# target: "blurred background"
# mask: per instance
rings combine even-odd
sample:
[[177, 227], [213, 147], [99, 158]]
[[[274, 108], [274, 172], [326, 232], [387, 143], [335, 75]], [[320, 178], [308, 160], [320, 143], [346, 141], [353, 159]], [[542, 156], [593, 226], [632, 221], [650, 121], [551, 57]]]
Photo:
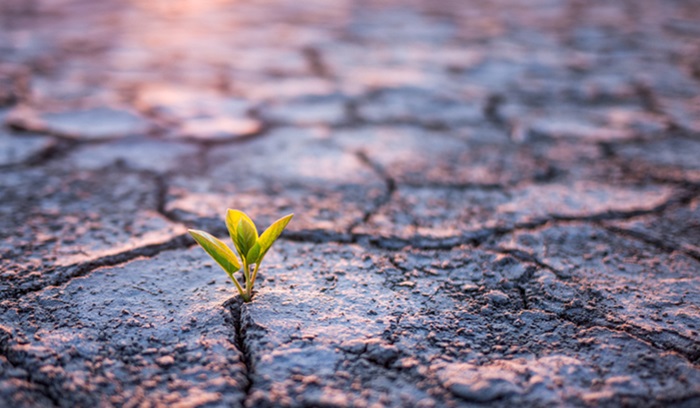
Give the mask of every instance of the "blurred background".
[[0, 0], [0, 207], [5, 287], [9, 290], [32, 276], [153, 245], [180, 245], [186, 227], [206, 228], [224, 235], [222, 217], [227, 207], [244, 209], [262, 226], [288, 212], [297, 212], [289, 237], [317, 240], [355, 240], [369, 237], [390, 246], [417, 240], [433, 243], [479, 240], [486, 232], [551, 219], [654, 209], [676, 196], [694, 204], [700, 175], [700, 6], [696, 0], [580, 1], [569, 0], [411, 1], [162, 0], [158, 1]]

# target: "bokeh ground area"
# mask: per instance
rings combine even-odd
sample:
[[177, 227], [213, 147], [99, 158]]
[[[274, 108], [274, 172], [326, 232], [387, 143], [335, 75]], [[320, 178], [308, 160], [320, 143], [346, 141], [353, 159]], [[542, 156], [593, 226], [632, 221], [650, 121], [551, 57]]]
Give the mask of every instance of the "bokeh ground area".
[[[700, 407], [700, 2], [693, 0], [367, 1], [319, 0], [1, 0], [0, 15], [0, 407], [526, 407], [573, 406]], [[253, 302], [241, 305], [228, 278], [185, 232], [187, 228], [204, 229], [226, 239], [222, 218], [227, 208], [244, 209], [263, 227], [288, 212], [297, 214], [262, 266]]]

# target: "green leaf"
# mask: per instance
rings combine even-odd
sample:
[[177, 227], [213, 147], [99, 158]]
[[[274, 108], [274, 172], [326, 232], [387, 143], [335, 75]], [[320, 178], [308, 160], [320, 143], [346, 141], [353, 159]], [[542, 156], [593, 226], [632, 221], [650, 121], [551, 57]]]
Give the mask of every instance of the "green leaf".
[[[240, 220], [244, 219], [254, 226], [255, 225], [254, 223], [246, 214], [239, 210], [232, 209], [228, 209], [226, 216], [226, 225], [230, 236], [238, 252], [242, 257], [246, 255], [247, 251], [243, 251], [237, 242], [237, 230]], [[257, 236], [257, 231], [255, 227], [254, 227], [256, 238]]]
[[290, 214], [283, 217], [276, 221], [259, 237], [258, 242], [260, 246], [260, 254], [258, 258], [257, 262], [260, 263], [267, 252], [283, 231], [294, 215], [295, 214]]
[[236, 231], [236, 241], [240, 251], [241, 257], [246, 257], [250, 249], [256, 244], [258, 239], [258, 235], [254, 224], [245, 218], [241, 218], [237, 226]]
[[248, 252], [246, 259], [249, 264], [257, 263], [258, 261], [261, 249], [260, 244], [256, 242], [255, 244]]
[[236, 271], [240, 270], [241, 267], [239, 262], [232, 250], [224, 243], [215, 237], [208, 233], [203, 231], [189, 229], [189, 233], [204, 250], [217, 262], [232, 279], [235, 279], [233, 275]]

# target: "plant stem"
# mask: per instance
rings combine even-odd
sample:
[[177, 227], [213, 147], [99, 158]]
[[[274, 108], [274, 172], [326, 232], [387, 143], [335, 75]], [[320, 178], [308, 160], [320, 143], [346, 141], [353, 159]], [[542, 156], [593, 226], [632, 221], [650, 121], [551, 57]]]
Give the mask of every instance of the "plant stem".
[[243, 260], [243, 271], [245, 283], [246, 287], [248, 287], [247, 286], [250, 276], [249, 266], [244, 257]]
[[256, 263], [255, 266], [251, 279], [251, 293], [253, 288], [255, 280], [257, 276], [260, 263]]
[[245, 259], [243, 259], [243, 273], [245, 280], [244, 284], [245, 288], [245, 292], [240, 294], [245, 302], [249, 302], [251, 298], [251, 290], [249, 289], [250, 285], [250, 269], [249, 265]]
[[242, 297], [245, 297], [245, 293], [243, 289], [237, 279], [232, 273], [230, 276], [230, 277], [235, 285], [239, 293]]
[[250, 276], [250, 278], [246, 283], [246, 293], [249, 299], [252, 298], [252, 293], [254, 286], [254, 282], [258, 272], [259, 264], [257, 263], [256, 262], [255, 267], [252, 276]]

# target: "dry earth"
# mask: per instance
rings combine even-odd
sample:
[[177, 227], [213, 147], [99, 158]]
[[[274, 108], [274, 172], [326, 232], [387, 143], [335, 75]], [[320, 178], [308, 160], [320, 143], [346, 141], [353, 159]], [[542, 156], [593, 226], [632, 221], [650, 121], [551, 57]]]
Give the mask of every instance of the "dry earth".
[[[693, 0], [371, 1], [193, 0], [171, 1], [3, 0], [0, 7], [0, 407], [266, 407], [390, 407], [700, 406], [700, 2]], [[244, 209], [262, 226], [290, 211], [297, 215], [265, 262], [253, 303], [240, 305], [226, 276], [185, 233], [191, 226], [226, 236], [222, 218], [227, 207]]]

